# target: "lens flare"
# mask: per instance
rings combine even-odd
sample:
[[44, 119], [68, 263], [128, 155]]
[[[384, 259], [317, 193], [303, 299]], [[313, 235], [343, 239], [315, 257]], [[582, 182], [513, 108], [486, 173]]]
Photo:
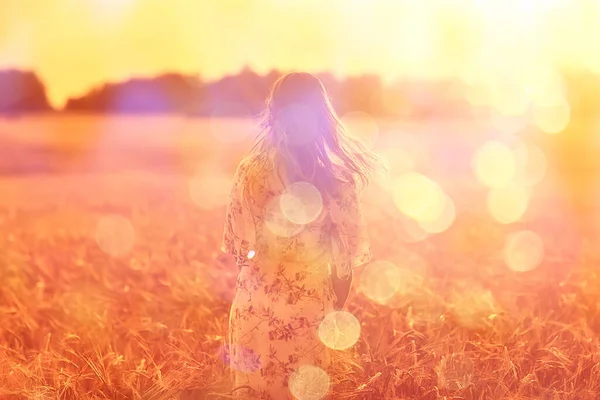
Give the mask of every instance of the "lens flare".
[[548, 164], [547, 159], [544, 153], [541, 149], [534, 145], [521, 142], [516, 147], [514, 152], [516, 159], [516, 170], [515, 183], [525, 186], [530, 187], [537, 185], [543, 180], [546, 175], [548, 168]]
[[424, 230], [417, 221], [409, 217], [403, 215], [392, 222], [394, 230], [399, 239], [406, 243], [416, 243], [424, 240], [429, 237], [429, 233]]
[[506, 186], [513, 178], [516, 172], [516, 159], [514, 154], [508, 146], [502, 143], [495, 141], [490, 141], [485, 144], [476, 151], [472, 161], [472, 166], [479, 181], [483, 184], [491, 188], [498, 188]]
[[361, 274], [360, 279], [360, 291], [366, 296], [377, 303], [384, 304], [397, 293], [400, 287], [402, 275], [396, 265], [388, 261], [376, 261], [367, 265]]
[[92, 0], [85, 3], [90, 8], [95, 22], [108, 25], [117, 25], [124, 20], [135, 6], [136, 2], [135, 0]]
[[[386, 304], [393, 307], [408, 300], [413, 301], [419, 296], [427, 271], [427, 262], [417, 253], [401, 250], [389, 260], [373, 262], [372, 264], [366, 266], [360, 277], [359, 291], [368, 298], [380, 304]], [[385, 278], [389, 278], [389, 282], [382, 282]]]
[[549, 134], [555, 134], [561, 132], [566, 128], [570, 121], [571, 111], [569, 103], [563, 98], [551, 104], [539, 106], [537, 104], [534, 110], [534, 117], [535, 125], [542, 131]]
[[386, 147], [378, 151], [381, 157], [386, 159], [388, 162], [389, 169], [394, 171], [394, 173], [398, 174], [408, 172], [414, 170], [417, 162], [415, 156], [410, 153], [408, 149], [405, 149], [393, 147]]
[[398, 289], [398, 295], [405, 296], [415, 292], [422, 287], [427, 271], [427, 263], [423, 257], [416, 253], [410, 252], [403, 252], [401, 258], [396, 258], [395, 262], [399, 269], [401, 276], [400, 285]]
[[516, 115], [505, 115], [496, 110], [492, 110], [490, 118], [493, 128], [500, 134], [507, 135], [511, 135], [516, 134], [520, 132], [526, 128], [530, 123], [530, 117], [528, 114]]
[[469, 104], [473, 108], [478, 108], [476, 107], [486, 106], [488, 102], [487, 94], [485, 89], [482, 85], [478, 84], [470, 83], [466, 88], [466, 92], [465, 96]]
[[360, 324], [356, 317], [350, 313], [345, 311], [332, 311], [322, 320], [318, 328], [318, 335], [322, 343], [331, 349], [340, 350], [344, 350], [353, 346], [358, 340], [360, 336], [361, 330]]
[[505, 261], [509, 268], [515, 271], [524, 272], [537, 268], [542, 261], [544, 254], [544, 244], [541, 238], [535, 233], [531, 231], [526, 230], [514, 233], [508, 236], [504, 252]]
[[330, 378], [326, 371], [316, 366], [305, 364], [300, 366], [289, 376], [288, 385], [291, 394], [299, 400], [319, 400], [327, 396], [330, 386]]
[[488, 209], [494, 219], [500, 223], [505, 224], [513, 223], [519, 221], [523, 216], [527, 210], [530, 198], [530, 193], [528, 189], [523, 187], [511, 185], [503, 188], [492, 188], [488, 194], [487, 201]]
[[388, 161], [389, 168], [393, 173], [397, 175], [412, 171], [419, 165], [427, 165], [429, 157], [429, 150], [424, 142], [414, 135], [409, 134], [405, 132], [397, 130], [391, 130], [382, 135], [377, 147], [377, 152]]
[[559, 74], [556, 70], [547, 65], [532, 67], [527, 73], [527, 89], [529, 94], [532, 99], [535, 106], [545, 106], [554, 104], [564, 98], [566, 92], [564, 83]]
[[456, 217], [456, 210], [455, 205], [452, 199], [447, 195], [444, 196], [445, 199], [443, 207], [436, 219], [430, 220], [422, 220], [418, 222], [420, 227], [426, 232], [430, 234], [438, 234], [443, 232], [449, 229], [453, 223]]
[[522, 83], [509, 80], [506, 80], [501, 82], [497, 82], [490, 91], [491, 97], [491, 101], [495, 108], [502, 114], [508, 116], [515, 116], [524, 114], [527, 110], [531, 101], [526, 89]]
[[436, 182], [425, 176], [416, 172], [408, 172], [395, 180], [392, 185], [392, 194], [394, 202], [398, 209], [407, 216], [419, 220], [433, 220], [440, 215], [443, 210], [444, 194], [442, 190]]
[[265, 224], [269, 231], [276, 236], [288, 238], [300, 234], [305, 229], [305, 225], [292, 223], [283, 213], [281, 209], [281, 196], [276, 196], [267, 203], [265, 211]]
[[323, 209], [323, 202], [322, 197], [318, 189], [308, 182], [296, 182], [286, 188], [280, 199], [280, 207], [283, 214], [289, 221], [295, 224], [308, 224], [314, 221], [321, 213]]
[[423, 223], [434, 222], [438, 220], [442, 215], [444, 211], [446, 204], [445, 200], [447, 195], [440, 190], [440, 196], [436, 197], [435, 203], [434, 201], [431, 207], [427, 208], [424, 212], [420, 213], [418, 217], [415, 218], [418, 223]]
[[95, 234], [95, 238], [98, 245], [104, 252], [114, 257], [120, 257], [129, 253], [133, 247], [135, 239], [135, 232], [133, 227], [128, 219], [120, 215], [108, 215], [100, 218], [96, 226]]

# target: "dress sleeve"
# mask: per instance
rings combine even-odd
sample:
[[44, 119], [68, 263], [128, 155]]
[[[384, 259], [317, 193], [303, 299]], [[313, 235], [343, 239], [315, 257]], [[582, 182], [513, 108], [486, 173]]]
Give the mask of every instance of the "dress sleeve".
[[349, 278], [352, 272], [358, 267], [370, 261], [372, 257], [366, 223], [363, 216], [359, 193], [355, 185], [351, 184], [347, 184], [333, 200], [330, 207], [330, 213], [333, 224], [331, 240], [332, 244], [333, 262], [338, 278], [345, 280]]
[[226, 209], [225, 220], [221, 249], [223, 252], [234, 255], [239, 265], [247, 261], [254, 255], [250, 253], [254, 248], [255, 236], [253, 219], [251, 214], [249, 192], [245, 172], [246, 168], [243, 162], [237, 167], [234, 177]]

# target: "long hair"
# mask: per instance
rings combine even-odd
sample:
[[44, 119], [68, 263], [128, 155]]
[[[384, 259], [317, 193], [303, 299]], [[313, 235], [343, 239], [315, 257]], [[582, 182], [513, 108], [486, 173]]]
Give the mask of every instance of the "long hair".
[[266, 162], [273, 161], [269, 158], [272, 154], [276, 163], [281, 161], [296, 180], [309, 181], [329, 193], [341, 182], [349, 182], [365, 187], [369, 182], [371, 174], [386, 169], [379, 157], [359, 141], [347, 135], [339, 118], [321, 81], [315, 76], [308, 73], [294, 72], [280, 77], [273, 86], [260, 125], [260, 132], [251, 152]]

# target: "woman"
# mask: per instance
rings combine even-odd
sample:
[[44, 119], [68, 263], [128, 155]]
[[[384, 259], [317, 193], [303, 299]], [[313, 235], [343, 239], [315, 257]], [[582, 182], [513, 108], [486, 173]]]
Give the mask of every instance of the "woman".
[[359, 143], [344, 135], [343, 128], [319, 79], [307, 73], [291, 73], [280, 78], [273, 86], [258, 139], [250, 154], [239, 165], [236, 171], [226, 216], [222, 250], [235, 256], [240, 269], [229, 321], [229, 356], [235, 387], [244, 387], [233, 392], [242, 398], [286, 399], [299, 390], [300, 381], [291, 382], [288, 389], [288, 380], [300, 365], [306, 364], [327, 370], [330, 360], [328, 350], [321, 342], [317, 333], [319, 324], [328, 312], [343, 307], [347, 297], [354, 269], [370, 260], [371, 253], [359, 202], [359, 192], [368, 182], [369, 173], [377, 167], [379, 159]]

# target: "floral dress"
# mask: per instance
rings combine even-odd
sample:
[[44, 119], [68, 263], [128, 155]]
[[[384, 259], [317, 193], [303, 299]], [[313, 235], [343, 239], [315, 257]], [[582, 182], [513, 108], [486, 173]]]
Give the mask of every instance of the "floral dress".
[[288, 384], [289, 377], [302, 365], [316, 366], [327, 372], [331, 366], [332, 351], [321, 342], [318, 335], [319, 324], [333, 308], [335, 297], [330, 274], [333, 269], [341, 279], [348, 278], [353, 269], [370, 260], [371, 254], [357, 191], [353, 184], [342, 184], [337, 192], [330, 196], [322, 195], [316, 187], [306, 182], [297, 182], [286, 187], [271, 168], [259, 168], [257, 157], [252, 155], [240, 163], [235, 174], [227, 208], [222, 250], [235, 256], [240, 270], [236, 285], [236, 293], [230, 311], [228, 337], [229, 363], [237, 398], [250, 399], [294, 399]]

